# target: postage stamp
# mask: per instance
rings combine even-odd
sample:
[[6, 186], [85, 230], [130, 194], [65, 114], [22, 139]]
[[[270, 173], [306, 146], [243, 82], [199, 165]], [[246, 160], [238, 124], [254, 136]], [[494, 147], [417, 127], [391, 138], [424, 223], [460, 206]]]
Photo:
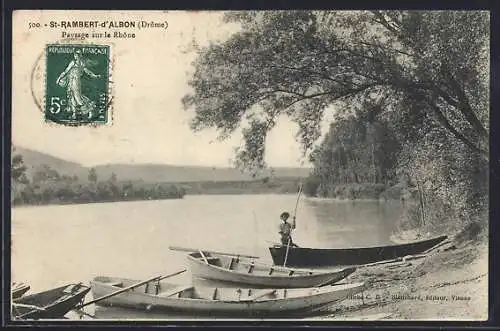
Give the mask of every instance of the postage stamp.
[[68, 45], [62, 44], [52, 44], [46, 46], [46, 79], [44, 112], [46, 121], [70, 125], [97, 124], [106, 124], [109, 118], [108, 106], [109, 102], [109, 77], [110, 49], [108, 45], [99, 45], [77, 44]]

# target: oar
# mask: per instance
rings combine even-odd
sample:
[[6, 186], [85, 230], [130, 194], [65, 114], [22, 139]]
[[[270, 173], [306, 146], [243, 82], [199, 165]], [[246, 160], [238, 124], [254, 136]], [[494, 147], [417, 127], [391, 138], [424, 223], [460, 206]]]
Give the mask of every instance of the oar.
[[80, 309], [91, 304], [101, 301], [108, 298], [112, 297], [140, 286], [147, 283], [157, 280], [159, 281], [163, 279], [175, 276], [186, 271], [188, 269], [184, 269], [171, 274], [170, 274], [162, 276], [156, 276], [147, 280], [137, 283], [117, 291], [112, 293], [93, 300], [76, 307], [78, 309]]
[[201, 256], [206, 264], [210, 264], [209, 263], [204, 253], [202, 253], [204, 252], [200, 250], [199, 252]]
[[207, 250], [203, 250], [196, 248], [187, 248], [175, 246], [169, 246], [170, 251], [171, 250], [177, 251], [192, 252], [199, 252], [201, 251], [205, 253], [209, 253], [213, 254], [230, 256], [239, 257], [252, 258], [256, 259], [260, 257], [248, 255], [236, 253], [228, 253], [213, 251]]
[[26, 316], [28, 316], [33, 313], [34, 310], [43, 312], [47, 310], [44, 308], [32, 305], [16, 303], [12, 303], [12, 305], [15, 309], [15, 307], [26, 308], [30, 309], [32, 310], [25, 313], [15, 317], [16, 320], [22, 319]]
[[16, 303], [12, 303], [12, 306], [17, 307], [23, 308], [27, 308], [40, 311], [46, 311], [46, 309], [41, 307], [36, 306], [27, 304]]
[[[297, 198], [294, 212], [293, 221], [293, 225], [292, 231], [296, 226], [296, 217], [298, 205], [300, 197], [302, 190], [302, 184], [300, 184]], [[290, 245], [290, 236], [288, 239], [285, 257], [283, 265], [285, 268], [287, 262]]]

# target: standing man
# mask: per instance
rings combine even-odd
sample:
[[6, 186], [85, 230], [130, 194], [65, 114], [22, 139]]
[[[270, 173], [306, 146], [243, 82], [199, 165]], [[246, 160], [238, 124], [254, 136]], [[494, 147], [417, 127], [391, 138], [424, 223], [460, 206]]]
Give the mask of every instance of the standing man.
[[293, 243], [291, 235], [292, 230], [295, 229], [296, 224], [295, 220], [295, 216], [292, 223], [288, 223], [287, 221], [290, 216], [289, 212], [284, 212], [280, 215], [280, 219], [284, 222], [280, 224], [279, 229], [279, 233], [281, 236], [281, 242], [282, 246], [286, 246], [289, 245], [292, 247], [298, 247], [297, 245]]

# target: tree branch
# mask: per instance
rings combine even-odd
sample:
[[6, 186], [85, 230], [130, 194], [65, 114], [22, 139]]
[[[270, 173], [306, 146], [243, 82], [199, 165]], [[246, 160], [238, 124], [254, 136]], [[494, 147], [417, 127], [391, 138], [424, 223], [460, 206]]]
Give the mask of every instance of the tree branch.
[[489, 134], [485, 127], [482, 124], [474, 113], [471, 106], [467, 96], [454, 77], [448, 69], [447, 72], [450, 80], [451, 86], [459, 98], [460, 102], [457, 106], [457, 108], [464, 116], [467, 120], [477, 131], [483, 138], [488, 138]]
[[436, 104], [432, 100], [428, 100], [428, 98], [424, 97], [426, 102], [433, 110], [436, 115], [439, 122], [447, 129], [457, 138], [461, 141], [467, 146], [478, 153], [488, 161], [489, 156], [488, 152], [484, 150], [477, 146], [461, 133], [456, 130], [447, 119]]

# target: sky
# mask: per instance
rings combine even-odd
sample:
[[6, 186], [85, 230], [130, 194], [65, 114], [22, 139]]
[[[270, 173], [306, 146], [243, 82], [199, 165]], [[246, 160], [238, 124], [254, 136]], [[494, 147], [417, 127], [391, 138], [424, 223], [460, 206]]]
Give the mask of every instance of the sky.
[[[180, 100], [189, 90], [187, 83], [192, 68], [191, 63], [196, 57], [190, 46], [194, 39], [202, 47], [211, 41], [224, 40], [237, 30], [237, 26], [220, 22], [221, 13], [193, 12], [83, 12], [72, 12], [71, 20], [121, 20], [168, 21], [168, 29], [129, 30], [137, 35], [135, 39], [112, 39], [113, 61], [113, 96], [112, 123], [103, 127], [69, 127], [45, 122], [36, 101], [44, 98], [44, 70], [43, 52], [45, 44], [61, 41], [61, 29], [43, 28], [43, 22], [69, 19], [63, 11], [22, 11], [14, 13], [13, 60], [12, 140], [14, 145], [43, 152], [88, 166], [110, 163], [149, 163], [181, 165], [231, 166], [234, 150], [241, 142], [241, 131], [222, 143], [216, 140], [217, 131], [209, 130], [196, 133], [191, 131], [188, 124], [195, 110], [184, 110]], [[307, 159], [302, 157], [299, 144], [295, 140], [297, 126], [286, 118], [281, 118], [277, 126], [268, 136], [266, 147], [266, 161], [271, 166], [309, 166]], [[42, 22], [42, 28], [30, 30], [26, 22]], [[85, 32], [93, 29], [68, 29], [69, 32]], [[87, 42], [103, 42], [88, 38]], [[34, 80], [31, 74], [34, 69], [35, 73]]]

